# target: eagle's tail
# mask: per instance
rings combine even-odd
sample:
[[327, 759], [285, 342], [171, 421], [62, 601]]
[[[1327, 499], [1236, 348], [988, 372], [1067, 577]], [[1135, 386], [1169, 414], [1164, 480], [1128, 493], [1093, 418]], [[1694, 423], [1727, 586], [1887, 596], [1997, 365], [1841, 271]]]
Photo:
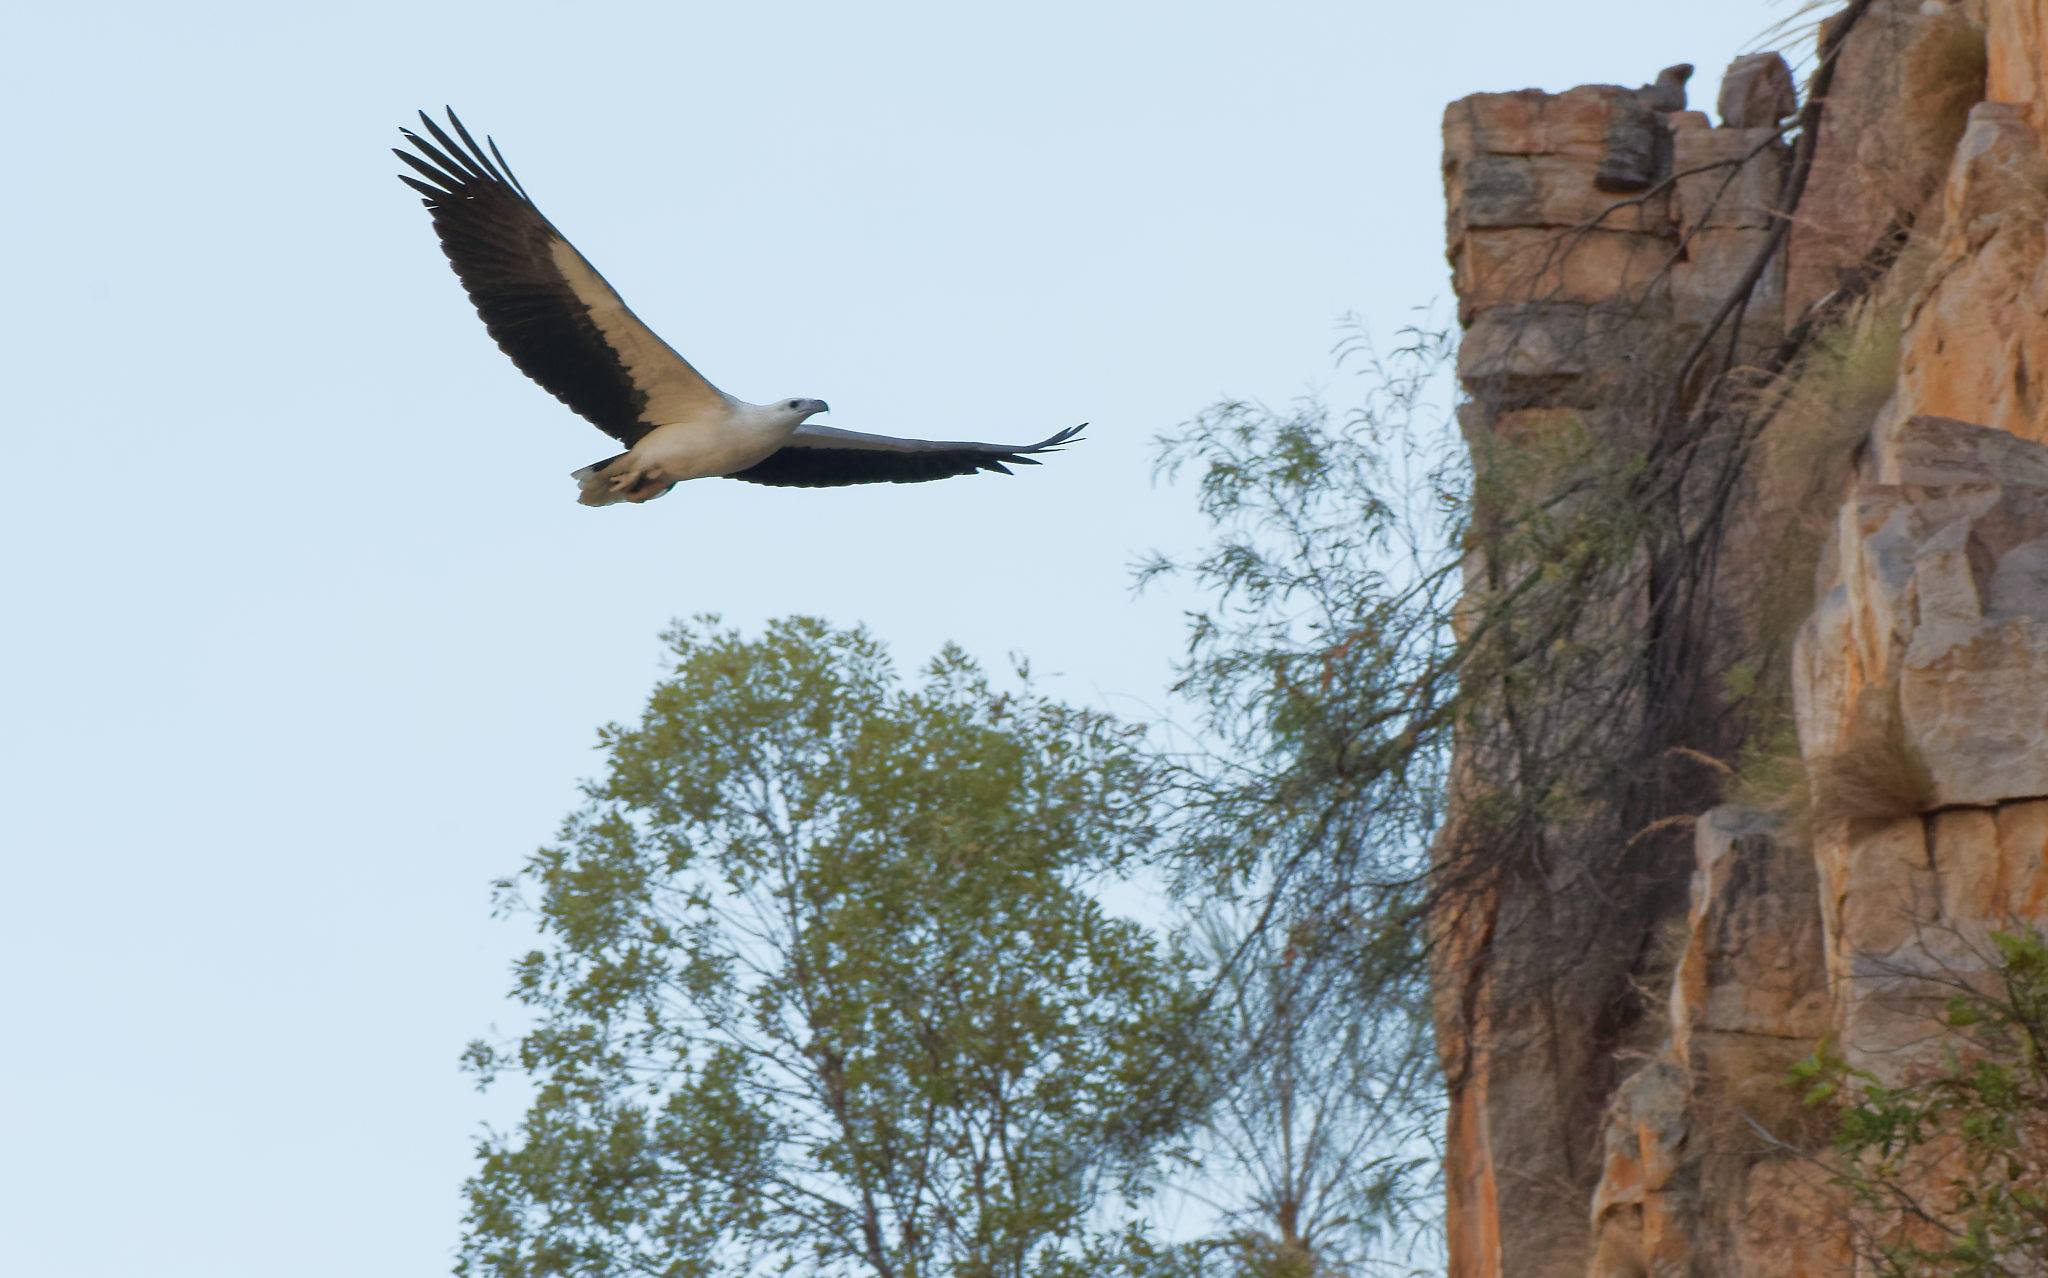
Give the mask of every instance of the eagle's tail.
[[598, 506], [631, 500], [627, 492], [614, 487], [610, 478], [604, 473], [610, 466], [626, 457], [628, 453], [620, 453], [574, 471], [571, 476], [579, 485], [578, 503], [590, 506]]

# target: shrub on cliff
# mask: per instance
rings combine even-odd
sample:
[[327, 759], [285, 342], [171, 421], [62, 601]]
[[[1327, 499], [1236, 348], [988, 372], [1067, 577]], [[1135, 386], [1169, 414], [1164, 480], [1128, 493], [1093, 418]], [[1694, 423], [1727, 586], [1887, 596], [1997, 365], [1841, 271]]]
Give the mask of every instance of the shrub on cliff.
[[1833, 1145], [1843, 1167], [1837, 1179], [1853, 1206], [1860, 1250], [1886, 1278], [2012, 1278], [2040, 1274], [2048, 1263], [2048, 942], [2038, 930], [1992, 933], [1991, 979], [1982, 985], [1957, 977], [1938, 1026], [1945, 1042], [1941, 1065], [1915, 1081], [1890, 1086], [1825, 1046], [1793, 1072], [1811, 1105], [1834, 1107]]

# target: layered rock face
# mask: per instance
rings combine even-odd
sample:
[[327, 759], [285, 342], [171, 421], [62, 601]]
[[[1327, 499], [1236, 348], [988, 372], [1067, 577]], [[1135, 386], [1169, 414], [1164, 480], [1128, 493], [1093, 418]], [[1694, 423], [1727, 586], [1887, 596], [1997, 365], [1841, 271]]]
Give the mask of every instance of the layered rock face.
[[[1746, 474], [1714, 594], [1719, 666], [1788, 669], [1785, 697], [1812, 798], [1798, 814], [1705, 804], [1689, 813], [1690, 847], [1643, 855], [1689, 860], [1689, 889], [1616, 914], [1638, 999], [1624, 1009], [1612, 994], [1533, 1007], [1498, 983], [1543, 935], [1508, 938], [1505, 900], [1486, 898], [1446, 929], [1436, 973], [1450, 1100], [1446, 1174], [1452, 1276], [1844, 1275], [1870, 1272], [1818, 1138], [1785, 1075], [1824, 1038], [1880, 1082], [1910, 1082], [1941, 1063], [1937, 1008], [1949, 991], [1987, 975], [1991, 932], [2025, 923], [2048, 930], [2048, 0], [1876, 0], [1841, 44], [1801, 200], [1747, 297], [1729, 296], [1780, 225], [1796, 96], [1783, 62], [1770, 54], [1737, 60], [1719, 92], [1721, 123], [1623, 86], [1476, 95], [1451, 105], [1444, 122], [1449, 251], [1465, 334], [1459, 367], [1476, 458], [1492, 440], [1523, 440], [1587, 418], [1627, 420], [1633, 395], [1719, 318], [1717, 339], [1775, 387], [1799, 376], [1805, 351], [1854, 331], [1865, 407], [1827, 389], [1775, 399], [1751, 470], [1797, 457], [1822, 486], [1773, 507], [1769, 476]], [[1765, 712], [1729, 704], [1699, 738], [1720, 743], [1730, 772]], [[1791, 570], [1798, 612], [1785, 626], [1765, 618], [1759, 581]], [[1812, 527], [1815, 556], [1782, 557], [1788, 527]]]
[[[1465, 332], [1457, 369], [1471, 400], [1461, 415], [1476, 456], [1584, 429], [1611, 439], [1629, 437], [1638, 427], [1613, 406], [1633, 399], [1645, 366], [1663, 358], [1721, 302], [1714, 286], [1762, 242], [1786, 153], [1773, 131], [1717, 130], [1697, 114], [1654, 110], [1643, 90], [1591, 85], [1559, 95], [1528, 92], [1481, 95], [1453, 104], [1445, 118], [1450, 254]], [[1601, 917], [1583, 906], [1584, 893], [1551, 892], [1522, 880], [1479, 886], [1440, 944], [1439, 1021], [1450, 1096], [1447, 1175], [1452, 1270], [1464, 1274], [1579, 1272], [1590, 1245], [1583, 1218], [1602, 1165], [1596, 1134], [1605, 1106], [1630, 1065], [1618, 1055], [1611, 1011], [1631, 999], [1630, 972], [1658, 916], [1682, 905], [1683, 871], [1655, 846], [1642, 850], [1647, 879], [1629, 884], [1630, 918]], [[1688, 178], [1667, 180], [1676, 165], [1697, 167], [1705, 155], [1734, 160], [1725, 200]], [[1761, 284], [1751, 332], [1771, 332], [1781, 324], [1781, 270]], [[1595, 828], [1557, 833], [1562, 844], [1612, 839]], [[1489, 770], [1469, 747], [1462, 768], [1476, 786]], [[1641, 604], [1633, 597], [1599, 603], [1627, 614]], [[1484, 570], [1467, 571], [1475, 593]]]

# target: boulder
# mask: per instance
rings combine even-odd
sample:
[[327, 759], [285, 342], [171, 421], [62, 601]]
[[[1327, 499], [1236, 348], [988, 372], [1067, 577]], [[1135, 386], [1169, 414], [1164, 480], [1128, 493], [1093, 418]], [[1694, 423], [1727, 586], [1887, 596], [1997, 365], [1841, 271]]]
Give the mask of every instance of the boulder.
[[1817, 874], [1811, 854], [1799, 841], [1780, 839], [1778, 818], [1754, 810], [1725, 806], [1704, 813], [1695, 826], [1695, 868], [1687, 935], [1670, 993], [1671, 1051], [1698, 1084], [1723, 1098], [1755, 1083], [1781, 1091], [1782, 1072], [1806, 1054], [1831, 1025]]
[[[1834, 559], [1839, 575], [1800, 634], [1794, 664], [1795, 702], [1802, 752], [1810, 764], [1890, 748], [1869, 734], [1897, 730], [1899, 747], [1927, 776], [1926, 807], [1990, 804], [2048, 796], [2048, 482], [2048, 448], [1970, 423], [1923, 416], [1910, 419], [1881, 439], [1873, 472], [1843, 507]], [[1889, 698], [1896, 707], [1896, 724], [1867, 711]]]
[[1776, 52], [1762, 52], [1738, 56], [1724, 74], [1716, 108], [1725, 127], [1738, 130], [1769, 129], [1774, 132], [1779, 123], [1798, 111], [1797, 93], [1791, 72], [1784, 58]]

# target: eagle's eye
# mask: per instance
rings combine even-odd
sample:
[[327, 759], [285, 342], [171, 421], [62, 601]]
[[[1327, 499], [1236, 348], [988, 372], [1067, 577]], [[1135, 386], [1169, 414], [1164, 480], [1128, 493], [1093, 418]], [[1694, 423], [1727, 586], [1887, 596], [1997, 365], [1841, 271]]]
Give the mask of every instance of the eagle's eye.
[[787, 406], [792, 409], [796, 409], [800, 407], [800, 401], [796, 400], [790, 400]]

